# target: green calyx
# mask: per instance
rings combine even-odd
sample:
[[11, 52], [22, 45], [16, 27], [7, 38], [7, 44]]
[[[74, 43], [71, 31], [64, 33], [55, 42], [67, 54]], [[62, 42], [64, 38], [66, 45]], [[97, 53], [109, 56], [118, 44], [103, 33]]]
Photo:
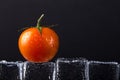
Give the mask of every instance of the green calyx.
[[39, 30], [41, 33], [42, 29], [40, 22], [41, 20], [44, 16], [44, 15], [43, 13], [38, 20], [37, 22], [37, 26], [36, 26]]

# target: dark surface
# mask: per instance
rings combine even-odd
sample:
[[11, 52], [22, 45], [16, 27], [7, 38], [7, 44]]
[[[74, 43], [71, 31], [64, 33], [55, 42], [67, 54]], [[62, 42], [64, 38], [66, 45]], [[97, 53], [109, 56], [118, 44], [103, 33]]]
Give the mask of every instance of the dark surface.
[[120, 4], [120, 0], [1, 0], [0, 3], [0, 57], [1, 61], [3, 59], [11, 61], [21, 60], [25, 60], [21, 55], [18, 49], [17, 42], [19, 36], [21, 32], [22, 31], [18, 32], [21, 28], [32, 26], [36, 26], [36, 22], [40, 15], [44, 12], [45, 16], [41, 23], [41, 24], [46, 25], [58, 24], [59, 25], [53, 28], [58, 34], [60, 38], [60, 47], [59, 51], [57, 55], [54, 59], [55, 59], [59, 57], [84, 57], [88, 59], [106, 61], [116, 61], [120, 62], [119, 60], [120, 52]]
[[76, 59], [78, 58], [74, 59], [66, 59], [60, 58], [62, 59], [57, 59], [57, 61], [56, 66], [57, 64], [56, 71], [57, 75], [56, 76], [56, 80], [88, 80], [88, 74], [87, 76], [88, 70], [87, 60], [83, 59]]
[[107, 63], [101, 62], [90, 62], [89, 67], [89, 80], [119, 80], [119, 68], [117, 63], [111, 63], [105, 62]]
[[24, 67], [27, 69], [25, 70], [24, 71], [25, 76], [23, 76], [24, 78], [24, 80], [53, 80], [53, 76], [54, 72], [53, 74], [54, 70], [54, 63], [48, 62], [50, 63], [32, 63], [28, 62], [24, 64]]

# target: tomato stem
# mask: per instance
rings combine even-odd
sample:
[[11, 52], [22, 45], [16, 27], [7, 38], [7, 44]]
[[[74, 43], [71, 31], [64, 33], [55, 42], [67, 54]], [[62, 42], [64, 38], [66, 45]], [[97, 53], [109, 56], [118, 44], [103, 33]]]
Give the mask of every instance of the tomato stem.
[[42, 29], [42, 28], [40, 24], [41, 19], [45, 16], [44, 15], [43, 13], [38, 20], [37, 23], [37, 27], [40, 31], [41, 33]]

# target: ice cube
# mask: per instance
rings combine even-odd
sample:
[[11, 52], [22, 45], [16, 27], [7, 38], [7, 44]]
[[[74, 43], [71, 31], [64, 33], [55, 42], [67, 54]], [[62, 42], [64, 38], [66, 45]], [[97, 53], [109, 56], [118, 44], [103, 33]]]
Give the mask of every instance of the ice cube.
[[82, 58], [59, 58], [58, 60], [57, 58], [56, 65], [56, 80], [88, 80], [88, 62], [87, 64], [88, 61], [86, 59]]
[[24, 80], [55, 80], [53, 79], [54, 77], [54, 63], [50, 62], [42, 63], [35, 63], [29, 62], [25, 62], [24, 65]]
[[94, 61], [90, 61], [89, 64], [89, 80], [118, 80], [119, 77], [118, 73], [119, 75], [119, 70], [118, 63], [116, 62], [104, 62]]
[[10, 62], [4, 61], [0, 61], [0, 80], [21, 80], [20, 75], [19, 71], [20, 73], [20, 70], [19, 67], [20, 69], [19, 64], [20, 64], [22, 63], [16, 62]]
[[119, 65], [119, 80], [120, 80], [120, 63]]

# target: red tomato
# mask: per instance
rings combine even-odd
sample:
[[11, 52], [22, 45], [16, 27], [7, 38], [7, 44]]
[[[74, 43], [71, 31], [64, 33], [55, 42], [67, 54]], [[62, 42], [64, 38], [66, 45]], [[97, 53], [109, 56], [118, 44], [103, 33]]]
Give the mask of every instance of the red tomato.
[[52, 59], [56, 54], [58, 50], [59, 46], [59, 38], [57, 34], [56, 34], [54, 30], [53, 30], [48, 27], [42, 27], [38, 25], [37, 27], [33, 27], [29, 28], [22, 32], [19, 38], [18, 42], [18, 46], [21, 53], [26, 60], [33, 62], [46, 62]]

